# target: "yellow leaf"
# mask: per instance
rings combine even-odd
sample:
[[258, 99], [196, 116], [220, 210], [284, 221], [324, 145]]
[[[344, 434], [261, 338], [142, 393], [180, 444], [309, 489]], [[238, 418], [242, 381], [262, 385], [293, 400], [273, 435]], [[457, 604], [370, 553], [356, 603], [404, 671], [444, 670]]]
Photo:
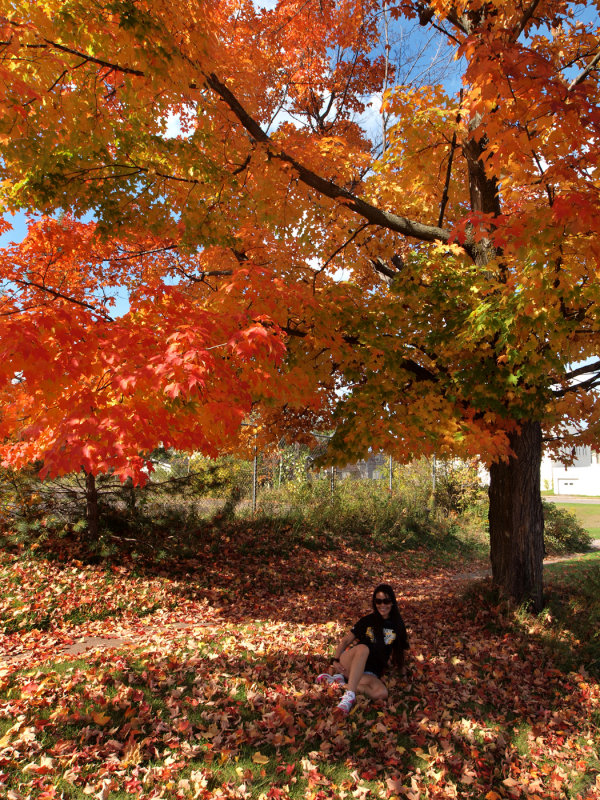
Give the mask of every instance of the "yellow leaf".
[[91, 716], [96, 724], [102, 726], [106, 725], [110, 721], [111, 717], [100, 712], [92, 712]]
[[255, 764], [265, 765], [265, 764], [269, 763], [269, 758], [259, 752], [258, 752], [253, 755], [252, 760]]

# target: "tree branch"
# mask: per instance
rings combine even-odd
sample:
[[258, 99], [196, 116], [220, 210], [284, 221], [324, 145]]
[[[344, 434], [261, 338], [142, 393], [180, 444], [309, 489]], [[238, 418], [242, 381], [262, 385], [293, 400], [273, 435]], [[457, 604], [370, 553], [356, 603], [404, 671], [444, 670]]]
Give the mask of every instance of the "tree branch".
[[[398, 271], [391, 269], [380, 257], [375, 259], [371, 259], [371, 262], [375, 271], [382, 275], [388, 284], [398, 275]], [[398, 258], [397, 257], [395, 255], [392, 259]], [[392, 261], [394, 263], [393, 259]]]
[[325, 262], [321, 268], [316, 271], [313, 280], [313, 293], [315, 289], [316, 278], [331, 262], [339, 253], [343, 250], [363, 231], [369, 226], [368, 221], [362, 225], [342, 244], [333, 252]]
[[14, 282], [26, 287], [33, 287], [52, 296], [56, 299], [61, 299], [87, 309], [102, 318], [108, 321], [114, 321], [112, 317], [104, 311], [102, 311], [93, 305], [87, 302], [79, 300], [56, 290], [34, 281], [20, 280], [15, 280]]
[[562, 397], [568, 394], [583, 391], [587, 392], [597, 387], [600, 383], [600, 376], [596, 375], [588, 380], [562, 389], [553, 391], [552, 393], [554, 397]]
[[105, 60], [97, 58], [83, 52], [70, 48], [47, 39], [44, 39], [45, 44], [60, 51], [82, 58], [86, 62], [92, 63], [106, 68], [110, 70], [140, 77], [145, 77], [145, 72], [135, 69], [121, 66]]
[[568, 91], [570, 91], [576, 86], [583, 81], [592, 70], [596, 66], [600, 60], [600, 53], [599, 51], [592, 60], [568, 86]]
[[[449, 196], [449, 186], [451, 178], [454, 153], [457, 145], [457, 133], [455, 129], [453, 134], [448, 162], [446, 177], [440, 207], [440, 211], [438, 221], [438, 227], [442, 227], [445, 210]], [[460, 102], [462, 105], [463, 95], [463, 90], [461, 87], [460, 94]], [[460, 123], [460, 111], [456, 118], [456, 123]]]
[[435, 242], [434, 241], [448, 242], [450, 238], [450, 231], [436, 226], [416, 222], [383, 210], [358, 197], [342, 187], [318, 175], [299, 162], [292, 156], [277, 147], [256, 121], [249, 115], [235, 96], [214, 74], [206, 75], [207, 85], [220, 97], [235, 115], [241, 124], [256, 141], [266, 145], [272, 158], [276, 159], [293, 167], [302, 183], [316, 190], [319, 194], [339, 202], [347, 208], [362, 217], [370, 223], [421, 241]]
[[568, 373], [565, 373], [565, 378], [569, 379], [569, 380], [580, 375], [594, 373], [600, 371], [600, 360], [597, 361], [592, 363], [593, 364], [584, 365]]
[[512, 34], [510, 38], [512, 42], [516, 42], [519, 37], [524, 30], [530, 20], [535, 12], [536, 9], [539, 4], [540, 0], [534, 0], [527, 9], [523, 15], [519, 24]]
[[213, 277], [228, 277], [233, 275], [233, 270], [213, 270], [211, 271], [205, 271], [201, 272], [197, 275], [192, 275], [184, 272], [185, 275], [190, 281], [198, 283], [200, 282], [204, 282], [206, 278]]

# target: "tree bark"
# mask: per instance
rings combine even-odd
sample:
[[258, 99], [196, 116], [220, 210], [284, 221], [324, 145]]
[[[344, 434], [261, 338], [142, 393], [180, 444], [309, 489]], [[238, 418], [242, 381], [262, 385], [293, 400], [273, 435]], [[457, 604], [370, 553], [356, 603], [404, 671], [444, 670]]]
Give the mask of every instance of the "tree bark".
[[544, 524], [540, 482], [540, 471], [542, 451], [541, 426], [539, 422], [521, 421], [520, 430], [510, 435], [510, 442], [514, 455], [506, 462], [495, 463], [490, 467], [489, 507], [490, 551], [493, 581], [505, 594], [518, 603], [526, 603], [531, 610], [537, 613], [543, 609], [543, 592]]
[[85, 493], [86, 501], [86, 517], [89, 537], [94, 540], [98, 539], [99, 525], [98, 492], [97, 490], [95, 476], [91, 473], [86, 473], [86, 489]]

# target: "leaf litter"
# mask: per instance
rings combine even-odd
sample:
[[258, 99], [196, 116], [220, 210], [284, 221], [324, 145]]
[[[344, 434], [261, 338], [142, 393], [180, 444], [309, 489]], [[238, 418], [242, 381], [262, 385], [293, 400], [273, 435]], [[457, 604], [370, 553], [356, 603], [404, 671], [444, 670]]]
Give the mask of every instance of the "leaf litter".
[[[472, 593], [468, 596], [450, 568], [425, 570], [419, 560], [400, 563], [396, 554], [368, 555], [350, 550], [311, 552], [300, 548], [276, 558], [249, 558], [243, 566], [227, 550], [145, 573], [128, 565], [103, 566], [1, 555], [2, 598], [0, 609], [6, 632], [0, 642], [5, 657], [0, 670], [0, 794], [11, 800], [30, 798], [258, 798], [473, 798], [590, 799], [600, 797], [599, 686], [585, 670], [561, 671], [541, 633], [511, 624], [505, 611]], [[406, 676], [389, 676], [390, 699], [385, 705], [360, 699], [344, 722], [333, 714], [340, 688], [316, 686], [314, 677], [325, 668], [338, 638], [369, 605], [371, 588], [380, 578], [395, 585], [409, 630], [412, 651]], [[70, 654], [63, 651], [88, 637], [118, 641], [119, 647]]]

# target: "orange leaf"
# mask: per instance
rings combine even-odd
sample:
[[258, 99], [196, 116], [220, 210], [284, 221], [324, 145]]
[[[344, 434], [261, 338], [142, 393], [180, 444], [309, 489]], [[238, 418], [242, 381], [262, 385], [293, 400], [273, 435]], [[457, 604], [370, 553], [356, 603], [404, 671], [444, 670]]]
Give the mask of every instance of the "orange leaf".
[[92, 712], [91, 716], [96, 724], [102, 726], [106, 725], [110, 721], [111, 717], [100, 712]]

